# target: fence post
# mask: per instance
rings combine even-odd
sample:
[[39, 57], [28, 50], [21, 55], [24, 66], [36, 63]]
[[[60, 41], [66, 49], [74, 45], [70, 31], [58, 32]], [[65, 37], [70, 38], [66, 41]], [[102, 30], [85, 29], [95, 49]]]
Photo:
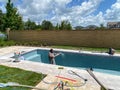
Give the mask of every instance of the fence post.
[[7, 36], [7, 40], [9, 40], [9, 36], [10, 28], [7, 28], [6, 30]]

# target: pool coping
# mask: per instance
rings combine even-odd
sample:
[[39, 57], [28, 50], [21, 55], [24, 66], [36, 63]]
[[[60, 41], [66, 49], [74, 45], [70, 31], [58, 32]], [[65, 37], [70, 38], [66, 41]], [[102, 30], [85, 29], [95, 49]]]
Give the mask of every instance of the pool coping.
[[[32, 62], [34, 64], [31, 64], [31, 61], [22, 61], [17, 63], [9, 62], [0, 62], [1, 65], [7, 65], [5, 66], [15, 67], [28, 70], [41, 73], [41, 72], [45, 74], [49, 74], [53, 75], [53, 71], [54, 71], [54, 75], [58, 73], [56, 73], [56, 68], [59, 66], [54, 65], [50, 65], [41, 63], [39, 64], [35, 62], [34, 63]], [[120, 80], [120, 76], [111, 75], [95, 72], [94, 73], [101, 82], [104, 83], [105, 86], [112, 89], [116, 90], [120, 90], [120, 83], [119, 85]], [[82, 76], [83, 74], [83, 76], [88, 78], [90, 82], [88, 83], [95, 85], [99, 87], [99, 85], [87, 74], [85, 70], [79, 70], [74, 68], [66, 67], [65, 66], [66, 70], [71, 69], [76, 71], [77, 72], [81, 73]], [[9, 49], [12, 51], [9, 51], [13, 53], [14, 50], [12, 50], [16, 48], [16, 49], [21, 51], [26, 49], [26, 50], [30, 49], [28, 50], [32, 50], [40, 47], [27, 47], [12, 46], [12, 47], [5, 48], [7, 49], [5, 53], [3, 54], [2, 52], [2, 56], [3, 55], [7, 53], [8, 54]], [[40, 67], [47, 68], [51, 69], [50, 70], [46, 71], [39, 68]], [[39, 48], [42, 49], [47, 49], [47, 50], [51, 48], [45, 48], [41, 47]], [[54, 49], [57, 50], [64, 50], [66, 49]], [[74, 50], [66, 50], [68, 51], [76, 51]], [[9, 59], [5, 58], [7, 59], [3, 59], [6, 60], [11, 60]], [[35, 69], [36, 70], [32, 69], [35, 67], [34, 66], [36, 66]], [[27, 66], [29, 65], [34, 65], [32, 66]], [[0, 54], [1, 56], [1, 52]]]

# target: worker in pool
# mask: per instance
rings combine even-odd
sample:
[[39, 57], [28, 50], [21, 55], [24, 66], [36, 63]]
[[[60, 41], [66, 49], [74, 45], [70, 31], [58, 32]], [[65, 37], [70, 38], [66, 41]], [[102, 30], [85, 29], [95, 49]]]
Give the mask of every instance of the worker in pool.
[[53, 49], [50, 49], [48, 57], [49, 57], [49, 60], [50, 64], [56, 64], [55, 59], [56, 56], [60, 55], [60, 53], [54, 53]]

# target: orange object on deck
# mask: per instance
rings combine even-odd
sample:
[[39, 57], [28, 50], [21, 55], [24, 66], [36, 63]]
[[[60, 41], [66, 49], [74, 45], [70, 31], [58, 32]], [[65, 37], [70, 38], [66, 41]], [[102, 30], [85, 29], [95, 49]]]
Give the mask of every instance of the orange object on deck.
[[76, 82], [76, 80], [69, 78], [64, 77], [60, 76], [55, 76], [58, 78], [64, 79], [74, 82]]

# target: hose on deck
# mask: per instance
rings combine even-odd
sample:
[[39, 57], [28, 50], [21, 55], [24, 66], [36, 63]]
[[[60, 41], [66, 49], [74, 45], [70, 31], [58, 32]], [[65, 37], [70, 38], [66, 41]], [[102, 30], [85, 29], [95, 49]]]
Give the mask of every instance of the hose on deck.
[[[70, 74], [78, 77], [78, 78], [83, 80], [83, 83], [78, 85], [72, 85], [67, 82], [64, 83], [64, 86], [71, 87], [80, 87], [86, 84], [87, 80], [88, 79], [85, 79], [81, 76], [72, 70], [68, 70], [68, 74]], [[61, 82], [52, 82], [46, 81], [43, 79], [42, 81], [47, 84], [57, 84]], [[60, 71], [58, 74], [58, 77], [60, 75], [61, 71], [61, 70]], [[65, 68], [61, 68], [59, 67], [58, 69], [64, 69]], [[61, 78], [61, 77], [60, 76], [60, 78]], [[63, 76], [63, 78], [64, 78], [64, 77]]]
[[94, 70], [92, 68], [88, 68], [90, 69], [87, 69], [87, 71], [94, 79], [101, 87], [101, 90], [112, 90], [114, 89], [109, 89], [104, 86], [96, 77], [93, 73], [92, 71]]
[[17, 83], [13, 82], [9, 82], [7, 83], [0, 83], [0, 88], [9, 87], [24, 87], [33, 89], [40, 90], [45, 90], [47, 89], [42, 89], [32, 86], [28, 85], [24, 85]]

